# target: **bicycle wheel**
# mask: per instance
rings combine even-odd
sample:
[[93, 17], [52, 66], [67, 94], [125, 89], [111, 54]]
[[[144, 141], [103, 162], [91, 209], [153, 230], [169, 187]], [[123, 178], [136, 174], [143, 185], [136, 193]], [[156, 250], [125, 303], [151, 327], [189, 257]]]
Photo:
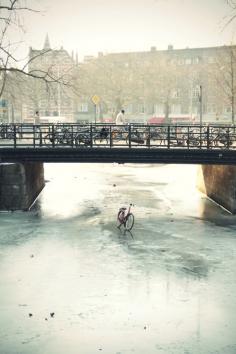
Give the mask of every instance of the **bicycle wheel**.
[[117, 218], [117, 226], [121, 226], [119, 225], [124, 224], [125, 214], [126, 213], [122, 210], [121, 209], [118, 213]]
[[131, 230], [134, 224], [134, 215], [131, 213], [127, 215], [126, 220], [124, 225], [126, 230], [129, 231]]
[[53, 141], [52, 136], [52, 134], [50, 133], [48, 134], [43, 137], [43, 141], [44, 145], [48, 146], [52, 146]]
[[84, 134], [80, 134], [80, 135], [76, 137], [75, 142], [75, 144], [76, 146], [81, 145], [79, 146], [84, 147], [90, 145], [91, 145], [90, 138], [88, 135]]

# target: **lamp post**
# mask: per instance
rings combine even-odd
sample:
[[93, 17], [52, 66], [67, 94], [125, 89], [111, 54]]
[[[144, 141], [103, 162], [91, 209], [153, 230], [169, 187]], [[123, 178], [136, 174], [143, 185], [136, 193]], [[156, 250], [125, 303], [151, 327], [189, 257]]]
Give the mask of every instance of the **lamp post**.
[[200, 117], [200, 126], [202, 126], [202, 116], [203, 112], [202, 107], [202, 85], [200, 85], [199, 88], [199, 103]]
[[60, 80], [60, 68], [58, 64], [57, 69], [57, 77], [58, 81], [57, 86], [57, 97], [58, 103], [57, 101], [58, 115], [60, 118], [61, 114], [61, 88], [59, 80]]

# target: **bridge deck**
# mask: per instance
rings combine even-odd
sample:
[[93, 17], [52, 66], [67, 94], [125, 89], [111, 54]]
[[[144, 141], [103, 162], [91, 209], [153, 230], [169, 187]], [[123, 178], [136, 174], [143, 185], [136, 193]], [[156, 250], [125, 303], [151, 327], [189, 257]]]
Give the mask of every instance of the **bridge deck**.
[[151, 126], [129, 125], [125, 126], [105, 125], [85, 125], [71, 124], [55, 125], [49, 124], [37, 125], [12, 124], [8, 125], [0, 125], [0, 162], [36, 162], [83, 162], [154, 163], [208, 164], [236, 164], [236, 126], [167, 126], [159, 125]]
[[121, 163], [160, 163], [183, 164], [223, 164], [232, 165], [236, 164], [236, 151], [232, 150], [221, 150], [217, 149], [211, 150], [189, 149], [169, 149], [125, 148], [115, 148], [111, 149], [103, 148], [84, 148], [80, 149], [66, 148], [59, 148], [55, 149], [49, 148], [19, 148], [15, 149], [9, 148], [0, 148], [0, 162], [69, 162], [92, 163], [110, 163], [114, 162]]

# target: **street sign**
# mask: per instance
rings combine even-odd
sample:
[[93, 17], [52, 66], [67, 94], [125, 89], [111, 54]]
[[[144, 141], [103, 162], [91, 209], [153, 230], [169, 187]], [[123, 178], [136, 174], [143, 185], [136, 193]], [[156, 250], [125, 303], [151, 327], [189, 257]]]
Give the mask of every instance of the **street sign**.
[[98, 105], [100, 101], [100, 97], [97, 95], [93, 95], [91, 99], [94, 104], [94, 105]]

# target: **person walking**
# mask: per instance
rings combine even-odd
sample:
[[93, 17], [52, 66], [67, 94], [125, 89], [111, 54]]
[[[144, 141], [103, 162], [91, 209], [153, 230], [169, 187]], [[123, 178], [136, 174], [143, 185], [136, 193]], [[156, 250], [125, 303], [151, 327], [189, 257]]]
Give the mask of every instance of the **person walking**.
[[[124, 129], [122, 128], [121, 128], [114, 127], [111, 136], [112, 141], [111, 143], [113, 146], [113, 139], [118, 139], [118, 137], [122, 138], [123, 133]], [[122, 110], [117, 114], [115, 122], [116, 125], [123, 125], [125, 124], [124, 113], [125, 113], [124, 109], [120, 109]]]
[[36, 110], [35, 115], [35, 124], [40, 124], [40, 119], [39, 112], [40, 111]]
[[117, 114], [116, 119], [116, 125], [123, 125], [125, 122], [124, 116], [125, 112], [125, 110], [123, 109]]

